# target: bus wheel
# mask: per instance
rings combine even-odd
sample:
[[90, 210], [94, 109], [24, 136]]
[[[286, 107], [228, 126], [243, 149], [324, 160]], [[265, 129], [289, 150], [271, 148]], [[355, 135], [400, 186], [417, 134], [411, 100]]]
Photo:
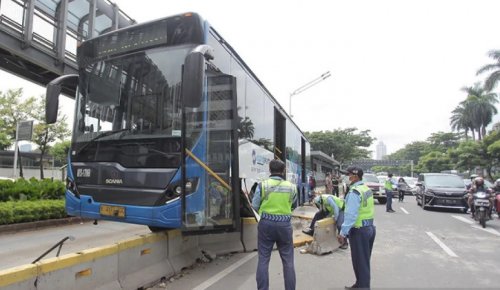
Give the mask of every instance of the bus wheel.
[[383, 198], [382, 196], [382, 198], [378, 198], [378, 202], [383, 205], [387, 203], [387, 198]]

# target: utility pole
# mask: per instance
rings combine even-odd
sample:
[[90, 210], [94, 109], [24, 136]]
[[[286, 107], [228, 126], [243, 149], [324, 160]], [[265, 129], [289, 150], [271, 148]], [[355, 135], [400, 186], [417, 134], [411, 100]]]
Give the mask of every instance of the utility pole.
[[290, 94], [289, 99], [289, 113], [290, 117], [293, 117], [292, 112], [292, 106], [291, 104], [292, 96], [297, 95], [301, 93], [331, 76], [330, 72], [328, 71], [327, 71], [320, 76], [302, 86], [297, 89]]

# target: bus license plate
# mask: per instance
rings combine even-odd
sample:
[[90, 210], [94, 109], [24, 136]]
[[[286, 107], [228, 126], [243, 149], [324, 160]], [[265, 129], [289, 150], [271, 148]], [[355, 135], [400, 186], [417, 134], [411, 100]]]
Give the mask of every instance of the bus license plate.
[[100, 205], [100, 214], [106, 216], [110, 216], [114, 217], [125, 218], [125, 207], [117, 206]]

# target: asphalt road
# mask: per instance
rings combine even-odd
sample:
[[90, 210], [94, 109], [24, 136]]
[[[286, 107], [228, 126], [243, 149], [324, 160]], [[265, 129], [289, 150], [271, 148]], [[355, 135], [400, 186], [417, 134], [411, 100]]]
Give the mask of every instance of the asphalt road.
[[[456, 211], [440, 210], [424, 210], [417, 206], [414, 197], [407, 196], [403, 204], [394, 199], [393, 206], [397, 213], [386, 213], [383, 205], [376, 204], [376, 220], [377, 232], [372, 259], [372, 289], [424, 288], [429, 289], [459, 288], [466, 289], [499, 288], [500, 250], [500, 222], [498, 218], [487, 223], [487, 228], [483, 229], [467, 215]], [[257, 259], [256, 252], [218, 258], [210, 263], [201, 264], [166, 282], [150, 289], [182, 290], [189, 289], [234, 289], [245, 290], [256, 289], [255, 274]], [[319, 290], [324, 289], [343, 289], [344, 285], [353, 285], [354, 279], [349, 250], [339, 250], [333, 253], [321, 256], [302, 254], [296, 249], [295, 260], [297, 279], [297, 289]], [[281, 265], [279, 254], [275, 251], [272, 257], [270, 267], [270, 289], [284, 289]]]
[[[69, 235], [75, 238], [73, 241], [67, 240], [61, 249], [60, 255], [77, 252], [82, 250], [100, 246], [108, 245], [118, 241], [142, 234], [150, 233], [150, 230], [145, 226], [103, 221], [100, 221], [97, 226], [91, 222], [87, 222], [80, 224], [67, 225], [14, 233], [8, 233], [0, 234], [0, 270], [20, 265], [29, 264], [58, 242]], [[48, 254], [46, 258], [56, 257], [57, 249]]]
[[[487, 228], [483, 229], [467, 215], [456, 211], [434, 210], [423, 210], [417, 206], [414, 197], [406, 197], [405, 203], [399, 203], [394, 198], [393, 207], [397, 212], [392, 214], [385, 212], [385, 206], [376, 204], [376, 219], [377, 233], [372, 260], [372, 289], [398, 288], [420, 288], [433, 289], [454, 288], [471, 289], [490, 288], [498, 289], [498, 277], [500, 266], [500, 222], [498, 218], [487, 223]], [[108, 244], [134, 236], [149, 233], [149, 228], [142, 226], [101, 221], [97, 227], [89, 223], [64, 226], [34, 231], [0, 235], [0, 269], [3, 269], [29, 263], [65, 236], [71, 235], [75, 237], [75, 241], [68, 241], [62, 248], [61, 255]], [[235, 289], [245, 290], [256, 289], [255, 274], [257, 259], [256, 252], [219, 257], [209, 263], [202, 263], [184, 271], [166, 283], [150, 288], [174, 290]], [[295, 260], [297, 279], [297, 289], [319, 290], [324, 289], [340, 289], [355, 282], [351, 264], [350, 250], [339, 250], [333, 253], [321, 256], [299, 253], [300, 248], [295, 251]], [[270, 266], [270, 289], [284, 289], [281, 263], [278, 253], [274, 251]], [[51, 252], [47, 257], [54, 257], [56, 252]]]

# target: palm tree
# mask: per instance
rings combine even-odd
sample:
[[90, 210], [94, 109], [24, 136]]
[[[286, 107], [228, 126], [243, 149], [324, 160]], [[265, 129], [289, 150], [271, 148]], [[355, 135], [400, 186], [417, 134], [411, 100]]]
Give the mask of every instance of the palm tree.
[[497, 93], [488, 93], [487, 90], [478, 83], [475, 83], [473, 87], [465, 87], [461, 89], [463, 91], [467, 93], [467, 97], [465, 101], [461, 102], [464, 108], [464, 112], [468, 115], [472, 124], [472, 128], [478, 133], [478, 140], [482, 140], [482, 138], [486, 133], [486, 126], [492, 122], [493, 117], [497, 112], [495, 105], [498, 101]]
[[469, 137], [468, 135], [469, 129], [472, 133], [472, 137], [474, 141], [475, 139], [475, 134], [470, 115], [466, 109], [464, 102], [461, 102], [459, 106], [458, 106], [452, 111], [452, 115], [450, 119], [450, 124], [453, 131], [455, 131], [459, 132], [464, 129], [465, 138], [467, 141]]
[[255, 128], [253, 124], [253, 123], [249, 117], [245, 117], [244, 119], [240, 117], [239, 116], [240, 122], [238, 128], [238, 137], [241, 138], [245, 138], [252, 139], [254, 135]]
[[494, 59], [496, 63], [490, 64], [488, 64], [482, 67], [477, 71], [477, 75], [481, 74], [488, 71], [494, 71], [486, 78], [484, 87], [486, 91], [491, 91], [496, 85], [496, 84], [500, 79], [500, 50], [492, 50], [487, 53], [489, 57]]

